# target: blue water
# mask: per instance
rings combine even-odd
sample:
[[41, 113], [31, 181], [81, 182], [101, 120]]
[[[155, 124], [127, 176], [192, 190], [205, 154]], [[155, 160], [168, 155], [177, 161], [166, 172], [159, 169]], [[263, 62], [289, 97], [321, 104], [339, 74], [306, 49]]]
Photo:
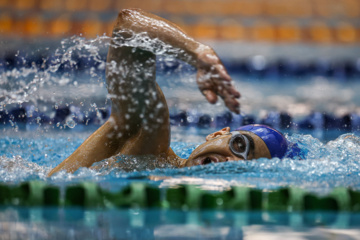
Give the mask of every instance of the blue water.
[[[205, 189], [222, 191], [234, 185], [254, 187], [264, 189], [272, 189], [287, 186], [294, 186], [319, 193], [326, 193], [336, 187], [349, 187], [360, 191], [360, 137], [352, 134], [344, 134], [331, 141], [323, 142], [316, 138], [308, 135], [294, 133], [286, 135], [289, 142], [297, 144], [301, 148], [303, 160], [297, 157], [293, 159], [287, 158], [281, 160], [276, 158], [272, 159], [260, 159], [252, 161], [238, 161], [177, 169], [170, 166], [157, 165], [150, 159], [133, 158], [124, 156], [117, 156], [118, 161], [126, 161], [136, 167], [128, 172], [121, 169], [110, 169], [103, 167], [98, 170], [92, 170], [85, 168], [81, 168], [73, 174], [62, 172], [56, 174], [50, 178], [46, 177], [47, 173], [54, 167], [61, 162], [77, 148], [91, 132], [57, 131], [38, 135], [34, 132], [22, 132], [0, 138], [0, 182], [16, 183], [35, 179], [65, 185], [76, 182], [87, 181], [94, 181], [100, 184], [111, 183], [111, 187], [115, 189], [136, 181], [144, 181], [162, 187], [169, 187], [181, 184], [196, 184]], [[171, 147], [180, 157], [187, 158], [195, 147], [202, 143], [202, 135], [192, 137], [184, 130], [176, 128]]]
[[[28, 239], [32, 240], [45, 239], [176, 239], [282, 239], [290, 239], [358, 239], [359, 231], [360, 214], [336, 213], [269, 213], [265, 214], [258, 212], [202, 211], [161, 210], [121, 209], [100, 211], [96, 210], [87, 210], [76, 208], [61, 209], [47, 208], [13, 208], [0, 211], [0, 225], [0, 239]], [[327, 228], [319, 225], [319, 219], [326, 223]]]

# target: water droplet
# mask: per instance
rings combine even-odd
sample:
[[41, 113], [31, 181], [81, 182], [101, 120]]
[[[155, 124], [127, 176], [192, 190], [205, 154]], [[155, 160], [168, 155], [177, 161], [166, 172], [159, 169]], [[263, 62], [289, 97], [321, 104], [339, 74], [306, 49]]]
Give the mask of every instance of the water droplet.
[[163, 107], [163, 104], [161, 102], [157, 104], [156, 108], [159, 109]]
[[68, 119], [67, 117], [66, 124], [69, 128], [74, 128], [76, 126], [76, 122], [74, 121], [72, 117], [69, 117]]

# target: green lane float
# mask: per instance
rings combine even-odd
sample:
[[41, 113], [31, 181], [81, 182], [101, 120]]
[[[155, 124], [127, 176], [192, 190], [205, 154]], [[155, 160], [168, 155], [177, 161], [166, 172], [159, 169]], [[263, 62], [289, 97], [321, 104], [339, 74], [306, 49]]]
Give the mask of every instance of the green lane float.
[[223, 210], [257, 211], [276, 212], [328, 211], [339, 212], [360, 212], [360, 192], [352, 189], [344, 188], [336, 188], [327, 195], [321, 195], [309, 192], [302, 189], [289, 187], [272, 190], [263, 190], [251, 188], [235, 186], [228, 190], [220, 192], [218, 191], [206, 191], [195, 185], [181, 185], [170, 188], [160, 188], [144, 183], [132, 183], [118, 191], [110, 191], [100, 187], [97, 183], [89, 182], [85, 182], [61, 187], [40, 181], [30, 181], [15, 185], [10, 185], [0, 184], [0, 206], [12, 206], [76, 207], [89, 208], [152, 208], [192, 210], [202, 209]]
[[102, 207], [104, 206], [103, 195], [101, 188], [96, 184], [91, 182], [85, 182], [80, 184], [66, 187], [65, 194], [65, 206], [70, 206], [91, 207]]
[[148, 185], [141, 183], [132, 183], [120, 191], [114, 193], [108, 192], [104, 192], [104, 196], [105, 206], [109, 207], [128, 208], [135, 208], [139, 207], [144, 208], [157, 207], [161, 207], [160, 194], [160, 189], [152, 187]]

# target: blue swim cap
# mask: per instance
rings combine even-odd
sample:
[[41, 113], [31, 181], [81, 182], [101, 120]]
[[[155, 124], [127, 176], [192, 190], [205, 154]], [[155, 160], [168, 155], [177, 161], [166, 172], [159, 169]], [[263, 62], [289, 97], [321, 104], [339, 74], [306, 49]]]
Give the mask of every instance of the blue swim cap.
[[268, 126], [259, 124], [252, 124], [254, 125], [249, 125], [243, 126], [235, 130], [242, 131], [248, 131], [253, 133], [260, 137], [265, 143], [266, 144], [268, 148], [272, 158], [276, 157], [281, 158], [283, 158], [287, 152], [288, 146], [286, 138], [278, 131]]

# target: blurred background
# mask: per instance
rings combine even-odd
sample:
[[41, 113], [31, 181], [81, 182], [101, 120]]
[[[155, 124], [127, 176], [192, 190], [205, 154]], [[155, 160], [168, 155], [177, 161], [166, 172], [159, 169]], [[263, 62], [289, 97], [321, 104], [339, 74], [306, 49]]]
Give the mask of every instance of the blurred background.
[[151, 0], [144, 1], [136, 0], [32, 0], [0, 0], [0, 28], [1, 38], [29, 41], [40, 38], [62, 38], [76, 34], [91, 38], [105, 34], [109, 35], [113, 26], [113, 22], [120, 10], [126, 8], [139, 8], [157, 14], [174, 22], [183, 28], [188, 33], [198, 39], [208, 39], [222, 41], [265, 42], [272, 44], [308, 44], [342, 46], [359, 45], [360, 31], [359, 21], [360, 13], [360, 0], [354, 0], [293, 0], [289, 1], [283, 0]]
[[[190, 90], [179, 86], [189, 84], [188, 76], [177, 76], [182, 84], [176, 85], [158, 79], [167, 96], [174, 125], [186, 125], [197, 124], [205, 119], [205, 125], [220, 126], [236, 121], [244, 123], [260, 122], [284, 128], [327, 129], [332, 128], [356, 132], [360, 127], [360, 86], [359, 82], [360, 74], [360, 0], [164, 0], [12, 0], [0, 0], [0, 68], [3, 73], [0, 89], [4, 88], [3, 95], [20, 92], [29, 95], [23, 84], [11, 85], [9, 76], [18, 80], [13, 71], [25, 66], [40, 65], [50, 61], [59, 50], [64, 49], [64, 42], [79, 36], [84, 39], [99, 39], [99, 36], [110, 36], [114, 21], [119, 11], [125, 8], [140, 8], [158, 15], [176, 23], [191, 36], [212, 46], [218, 53], [234, 79], [236, 87], [243, 93], [242, 106], [243, 114], [240, 120], [226, 111], [224, 107], [213, 108], [204, 104], [204, 100], [193, 84]], [[87, 103], [85, 98], [91, 91], [92, 100], [88, 104], [88, 109], [101, 106], [104, 112], [108, 111], [109, 102], [105, 100], [106, 92], [104, 86], [99, 91], [99, 79], [92, 81], [90, 86], [81, 85], [82, 81], [73, 77], [64, 81], [74, 87], [70, 90], [63, 80], [65, 74], [57, 80], [58, 85], [48, 86], [43, 91], [37, 86], [38, 99], [50, 98], [53, 106], [51, 115], [56, 115], [58, 105], [67, 109], [59, 121], [64, 122], [67, 115], [71, 114], [70, 105], [72, 104], [84, 109]], [[89, 70], [94, 63], [79, 57], [75, 61], [77, 65], [73, 70]], [[172, 71], [178, 67], [178, 63], [162, 65], [164, 71]], [[79, 98], [67, 101], [64, 96], [68, 96], [72, 89]], [[107, 48], [97, 50], [101, 59], [105, 61]], [[45, 97], [48, 92], [54, 92], [51, 97]], [[14, 105], [8, 104], [7, 110]], [[42, 111], [50, 111], [48, 107]]]

